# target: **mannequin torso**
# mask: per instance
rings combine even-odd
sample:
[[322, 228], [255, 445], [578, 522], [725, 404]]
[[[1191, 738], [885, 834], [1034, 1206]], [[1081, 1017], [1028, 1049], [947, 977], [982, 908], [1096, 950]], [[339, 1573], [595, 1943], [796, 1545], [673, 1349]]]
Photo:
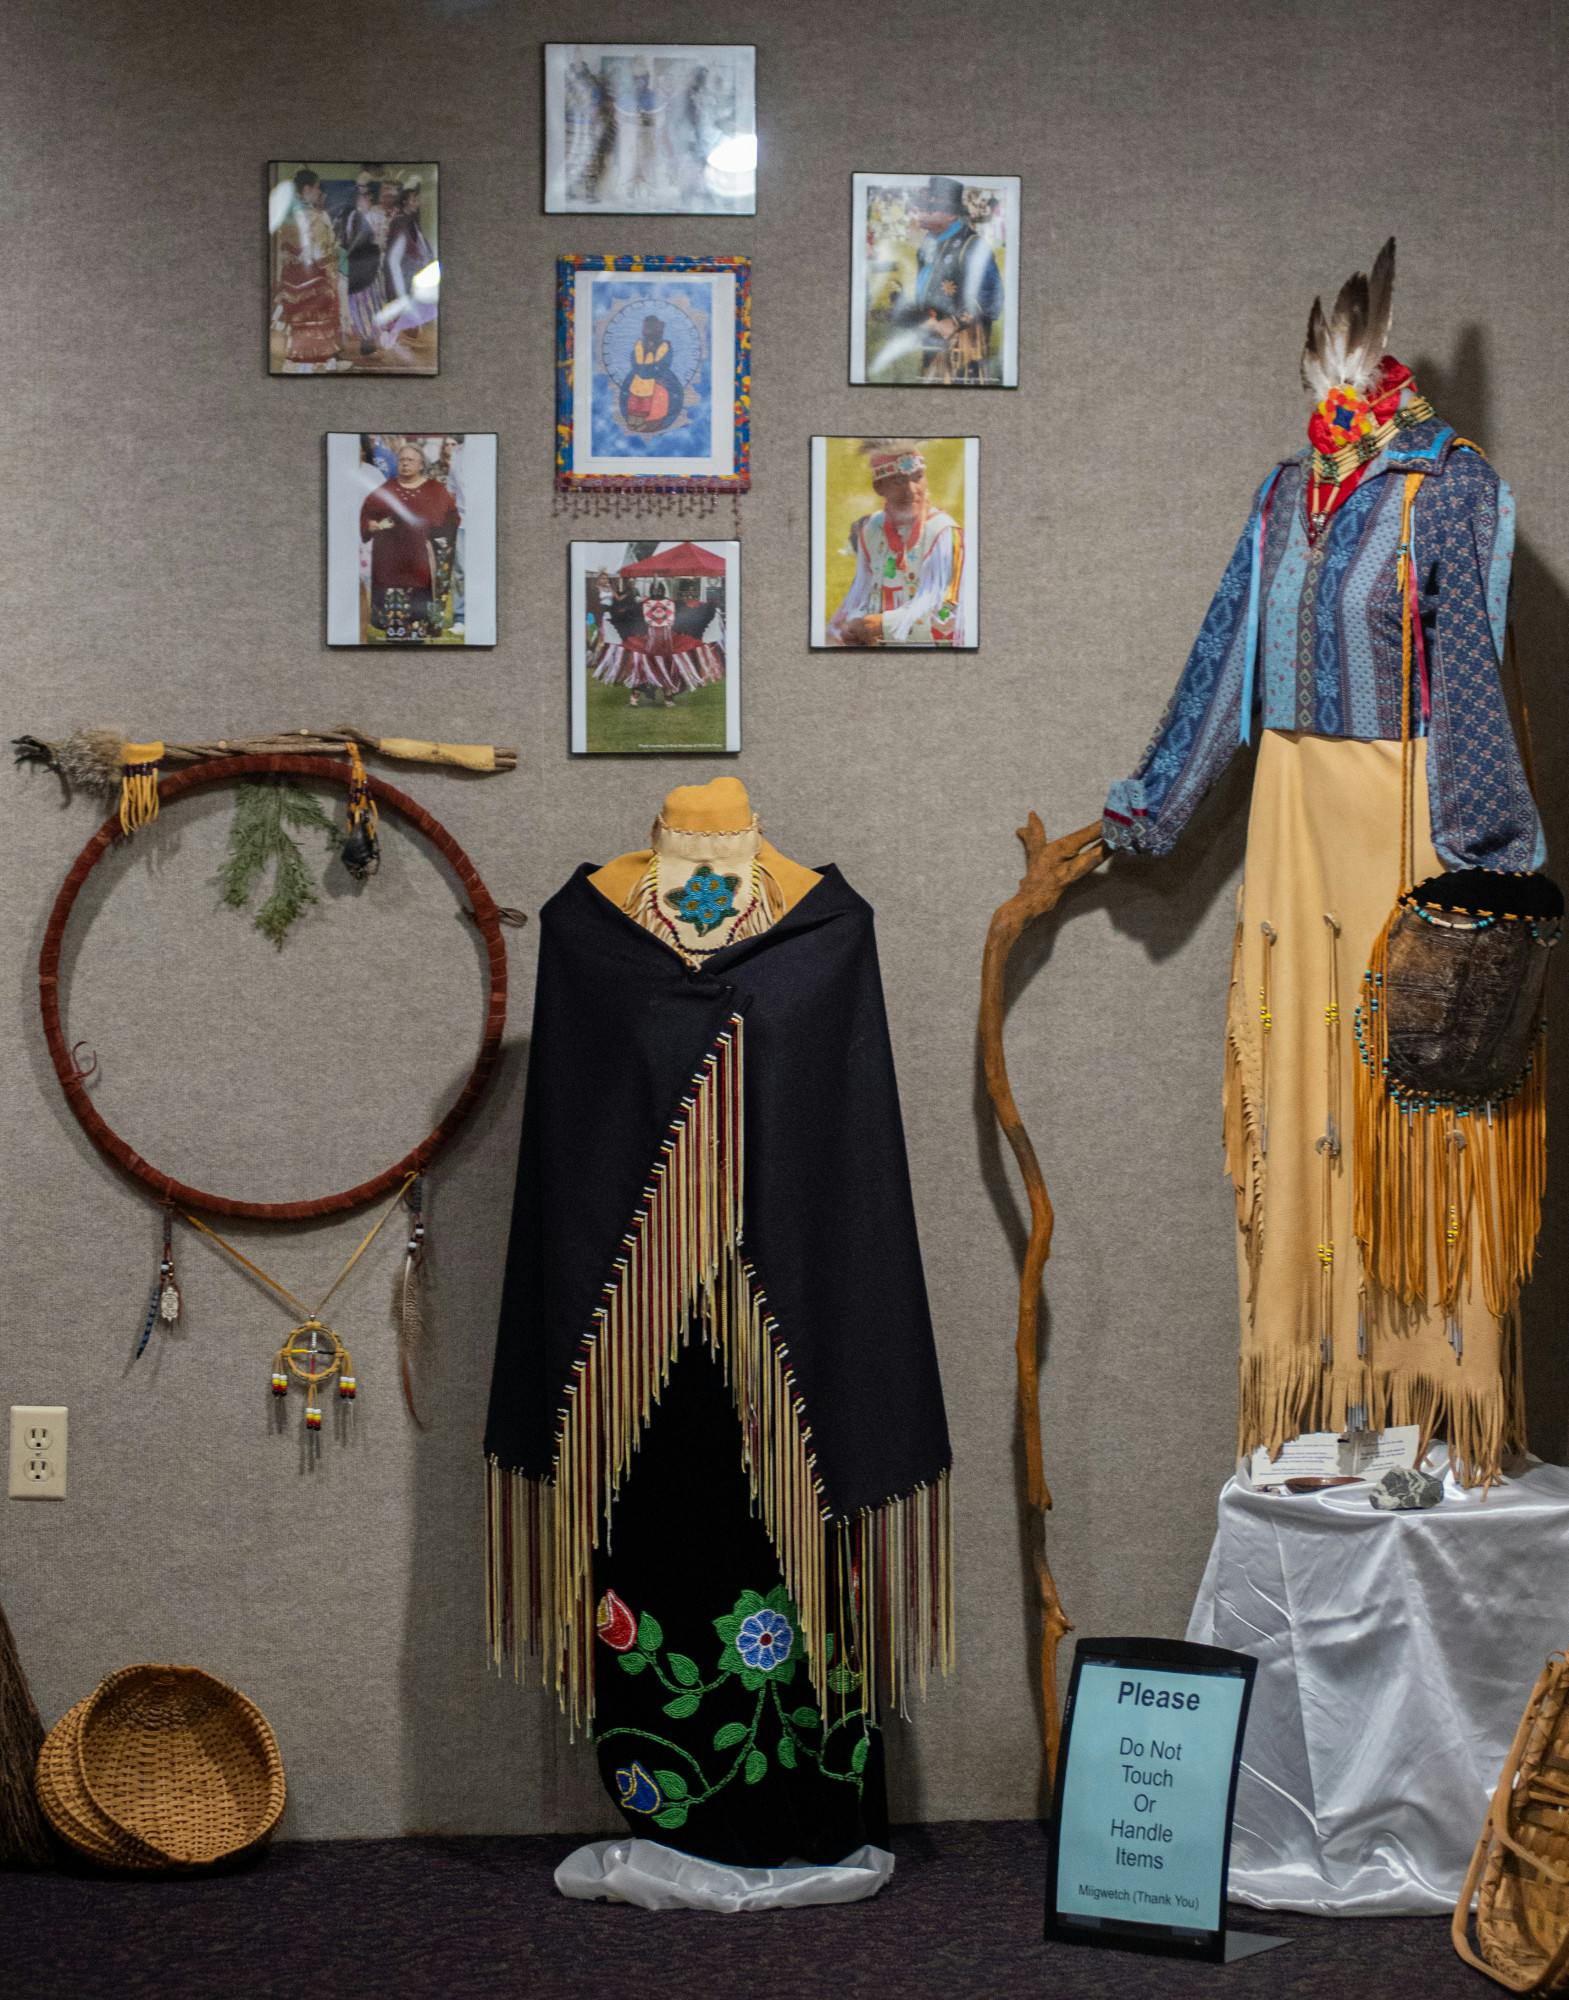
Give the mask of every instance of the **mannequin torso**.
[[652, 831], [650, 848], [622, 854], [589, 877], [596, 889], [695, 965], [741, 937], [756, 935], [787, 913], [821, 878], [817, 873], [787, 858], [762, 837], [746, 788], [737, 778], [719, 777], [702, 786], [680, 786], [667, 795]]

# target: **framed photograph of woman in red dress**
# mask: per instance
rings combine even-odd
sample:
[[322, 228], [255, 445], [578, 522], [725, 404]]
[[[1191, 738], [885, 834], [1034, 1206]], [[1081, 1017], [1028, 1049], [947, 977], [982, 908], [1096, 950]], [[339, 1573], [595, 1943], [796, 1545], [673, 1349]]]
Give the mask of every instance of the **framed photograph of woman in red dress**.
[[438, 167], [434, 164], [275, 161], [270, 165], [268, 354], [270, 374], [358, 373], [435, 376], [439, 368]]
[[327, 640], [332, 646], [493, 646], [496, 642], [496, 435], [450, 432], [378, 434], [332, 433], [327, 437]]

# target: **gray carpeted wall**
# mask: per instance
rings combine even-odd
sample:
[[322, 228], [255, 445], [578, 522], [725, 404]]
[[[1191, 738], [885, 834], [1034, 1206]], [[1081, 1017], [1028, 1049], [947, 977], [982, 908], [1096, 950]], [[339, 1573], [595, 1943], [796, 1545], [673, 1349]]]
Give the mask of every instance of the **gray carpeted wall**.
[[[1086, 822], [1147, 741], [1265, 466], [1301, 437], [1296, 355], [1311, 296], [1400, 234], [1396, 346], [1449, 417], [1488, 447], [1520, 496], [1519, 622], [1549, 789], [1561, 796], [1568, 535], [1559, 397], [1566, 383], [1564, 14], [1547, 0], [1037, 4], [744, 7], [721, 0], [573, 12], [496, 0], [389, 0], [364, 8], [19, 0], [0, 72], [5, 442], [0, 511], [5, 734], [102, 723], [179, 740], [350, 720], [374, 731], [520, 744], [516, 776], [406, 780], [472, 853], [498, 899], [534, 911], [576, 863], [640, 844], [662, 791], [721, 766], [568, 758], [563, 597], [571, 522], [551, 507], [552, 257], [564, 250], [747, 251], [755, 258], [755, 488], [745, 502], [745, 778], [777, 844], [809, 863], [833, 857], [875, 906], [957, 1452], [962, 1670], [897, 1735], [900, 1816], [1023, 1815], [1037, 1800], [1031, 1626], [1015, 1489], [1012, 1332], [1021, 1204], [978, 1086], [972, 1022], [984, 926], [1019, 871], [1013, 830], [1032, 806], [1058, 831]], [[326, 1437], [315, 1471], [271, 1427], [265, 1380], [286, 1312], [188, 1230], [178, 1238], [188, 1322], [128, 1366], [156, 1252], [157, 1214], [74, 1129], [42, 1054], [33, 966], [49, 901], [94, 818], [39, 775], [0, 782], [6, 953], [0, 1401], [69, 1404], [71, 1497], [0, 1514], [0, 1591], [49, 1718], [130, 1659], [195, 1660], [249, 1690], [282, 1736], [296, 1835], [572, 1829], [608, 1822], [587, 1764], [540, 1692], [489, 1675], [482, 1652], [480, 1433], [510, 1192], [537, 929], [515, 936], [508, 1058], [497, 1089], [435, 1178], [427, 1433], [400, 1408], [387, 1304], [397, 1245], [384, 1237], [333, 1304], [363, 1385], [353, 1442]], [[1098, 877], [1054, 936], [1020, 955], [1010, 1059], [1058, 1203], [1045, 1388], [1057, 1576], [1081, 1632], [1181, 1632], [1231, 1458], [1235, 1337], [1230, 1202], [1217, 1145], [1220, 1021], [1248, 777], [1237, 768], [1170, 862]], [[100, 1103], [149, 1154], [190, 1178], [273, 1199], [352, 1181], [398, 1152], [461, 1070], [477, 1023], [478, 960], [439, 871], [395, 832], [381, 879], [358, 896], [340, 879], [281, 955], [216, 900], [226, 803], [181, 810], [95, 886], [71, 968], [69, 1033], [98, 1051]], [[756, 221], [548, 219], [539, 212], [539, 41], [579, 34], [758, 41], [762, 180]], [[436, 381], [270, 380], [263, 371], [263, 162], [298, 153], [436, 158], [442, 179], [443, 373]], [[444, 426], [500, 433], [500, 645], [492, 652], [390, 657], [323, 647], [321, 433]], [[814, 655], [806, 649], [807, 435], [891, 430], [981, 435], [983, 650], [935, 660]], [[1024, 177], [1022, 388], [1009, 395], [846, 387], [849, 174], [876, 169], [1016, 172]], [[1538, 1449], [1564, 1454], [1562, 1196], [1528, 1324]], [[314, 1300], [367, 1223], [235, 1232], [246, 1253]], [[702, 1523], [670, 1524], [702, 1562]]]

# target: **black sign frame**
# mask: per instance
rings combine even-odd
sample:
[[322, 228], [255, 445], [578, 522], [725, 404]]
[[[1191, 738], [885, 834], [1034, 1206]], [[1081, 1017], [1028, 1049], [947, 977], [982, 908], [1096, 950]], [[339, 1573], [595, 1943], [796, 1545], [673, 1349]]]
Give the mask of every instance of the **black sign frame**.
[[[1201, 1961], [1224, 1962], [1226, 1958], [1227, 1893], [1231, 1836], [1243, 1743], [1257, 1664], [1253, 1657], [1226, 1649], [1180, 1641], [1143, 1638], [1084, 1639], [1077, 1644], [1065, 1708], [1049, 1830], [1049, 1854], [1044, 1933], [1047, 1941], [1142, 1952]], [[1086, 1664], [1241, 1679], [1242, 1693], [1236, 1726], [1222, 1840], [1217, 1860], [1219, 1875], [1218, 1924], [1211, 1930], [1119, 1917], [1098, 1918], [1058, 1912], [1057, 1901], [1062, 1813], [1071, 1767], [1072, 1728], [1082, 1669]]]

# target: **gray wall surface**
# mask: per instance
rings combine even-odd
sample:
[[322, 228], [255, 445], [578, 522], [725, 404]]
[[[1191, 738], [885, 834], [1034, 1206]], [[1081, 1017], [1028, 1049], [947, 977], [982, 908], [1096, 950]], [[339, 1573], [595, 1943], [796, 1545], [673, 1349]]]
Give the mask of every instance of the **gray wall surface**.
[[[1400, 236], [1395, 346], [1448, 418], [1483, 443], [1519, 495], [1521, 649], [1560, 843], [1569, 521], [1557, 399], [1566, 378], [1565, 10], [1549, 3], [1002, 0], [972, 11], [694, 0], [575, 14], [497, 0], [390, 0], [365, 8], [12, 0], [0, 73], [5, 479], [0, 488], [5, 734], [104, 723], [180, 741], [350, 720], [371, 731], [520, 744], [513, 777], [402, 779], [472, 853], [498, 899], [534, 912], [576, 864], [639, 845], [667, 787], [735, 768], [786, 853], [839, 864], [875, 907], [956, 1448], [961, 1667], [893, 1744], [899, 1817], [1025, 1815], [1037, 1802], [1030, 1610], [1017, 1505], [1011, 1340], [1022, 1203], [979, 1091], [973, 1025], [982, 935], [1020, 867], [1013, 830], [1032, 806], [1058, 831], [1089, 821], [1147, 741], [1267, 464], [1302, 438], [1297, 356], [1311, 296]], [[417, 1435], [401, 1410], [387, 1306], [396, 1242], [379, 1242], [334, 1305], [363, 1385], [356, 1436], [305, 1473], [264, 1392], [285, 1312], [191, 1231], [179, 1235], [188, 1324], [128, 1366], [156, 1254], [157, 1215], [74, 1127], [41, 1047], [34, 963], [51, 897], [95, 820], [41, 775], [0, 778], [4, 1181], [0, 1404], [63, 1401], [72, 1411], [70, 1499], [0, 1511], [0, 1596], [49, 1719], [131, 1659], [193, 1660], [249, 1690], [281, 1735], [296, 1836], [607, 1827], [590, 1763], [540, 1691], [493, 1678], [482, 1653], [480, 1438], [513, 1173], [537, 925], [515, 935], [509, 1053], [498, 1087], [433, 1179], [431, 1428]], [[1239, 765], [1166, 863], [1110, 869], [1078, 894], [1060, 930], [1022, 953], [1010, 1028], [1012, 1071], [1059, 1209], [1044, 1383], [1056, 1574], [1081, 1632], [1182, 1631], [1232, 1456], [1236, 1340], [1231, 1205], [1218, 1145], [1222, 1007], [1248, 775]], [[460, 1073], [479, 1020], [477, 960], [435, 864], [397, 834], [369, 891], [329, 896], [279, 956], [214, 896], [229, 803], [215, 794], [102, 870], [71, 956], [69, 1030], [100, 1053], [100, 1104], [153, 1158], [264, 1199], [348, 1182], [401, 1152]], [[551, 500], [554, 255], [612, 250], [749, 252], [755, 260], [755, 488], [741, 504], [746, 600], [745, 750], [731, 765], [568, 758], [564, 594], [570, 521]], [[757, 41], [762, 172], [756, 220], [546, 218], [539, 208], [539, 43], [581, 35]], [[329, 429], [451, 427], [500, 433], [500, 646], [415, 657], [324, 648], [320, 437]], [[263, 365], [263, 163], [296, 155], [438, 160], [446, 289], [439, 380], [268, 379]], [[983, 650], [942, 659], [816, 655], [806, 649], [807, 434], [976, 431], [982, 437]], [[854, 169], [1016, 171], [1024, 178], [1021, 389], [992, 395], [846, 387], [849, 177]], [[1536, 1447], [1561, 1459], [1569, 1442], [1560, 1179], [1528, 1320]], [[323, 1289], [369, 1219], [233, 1230], [241, 1247], [298, 1292]]]

